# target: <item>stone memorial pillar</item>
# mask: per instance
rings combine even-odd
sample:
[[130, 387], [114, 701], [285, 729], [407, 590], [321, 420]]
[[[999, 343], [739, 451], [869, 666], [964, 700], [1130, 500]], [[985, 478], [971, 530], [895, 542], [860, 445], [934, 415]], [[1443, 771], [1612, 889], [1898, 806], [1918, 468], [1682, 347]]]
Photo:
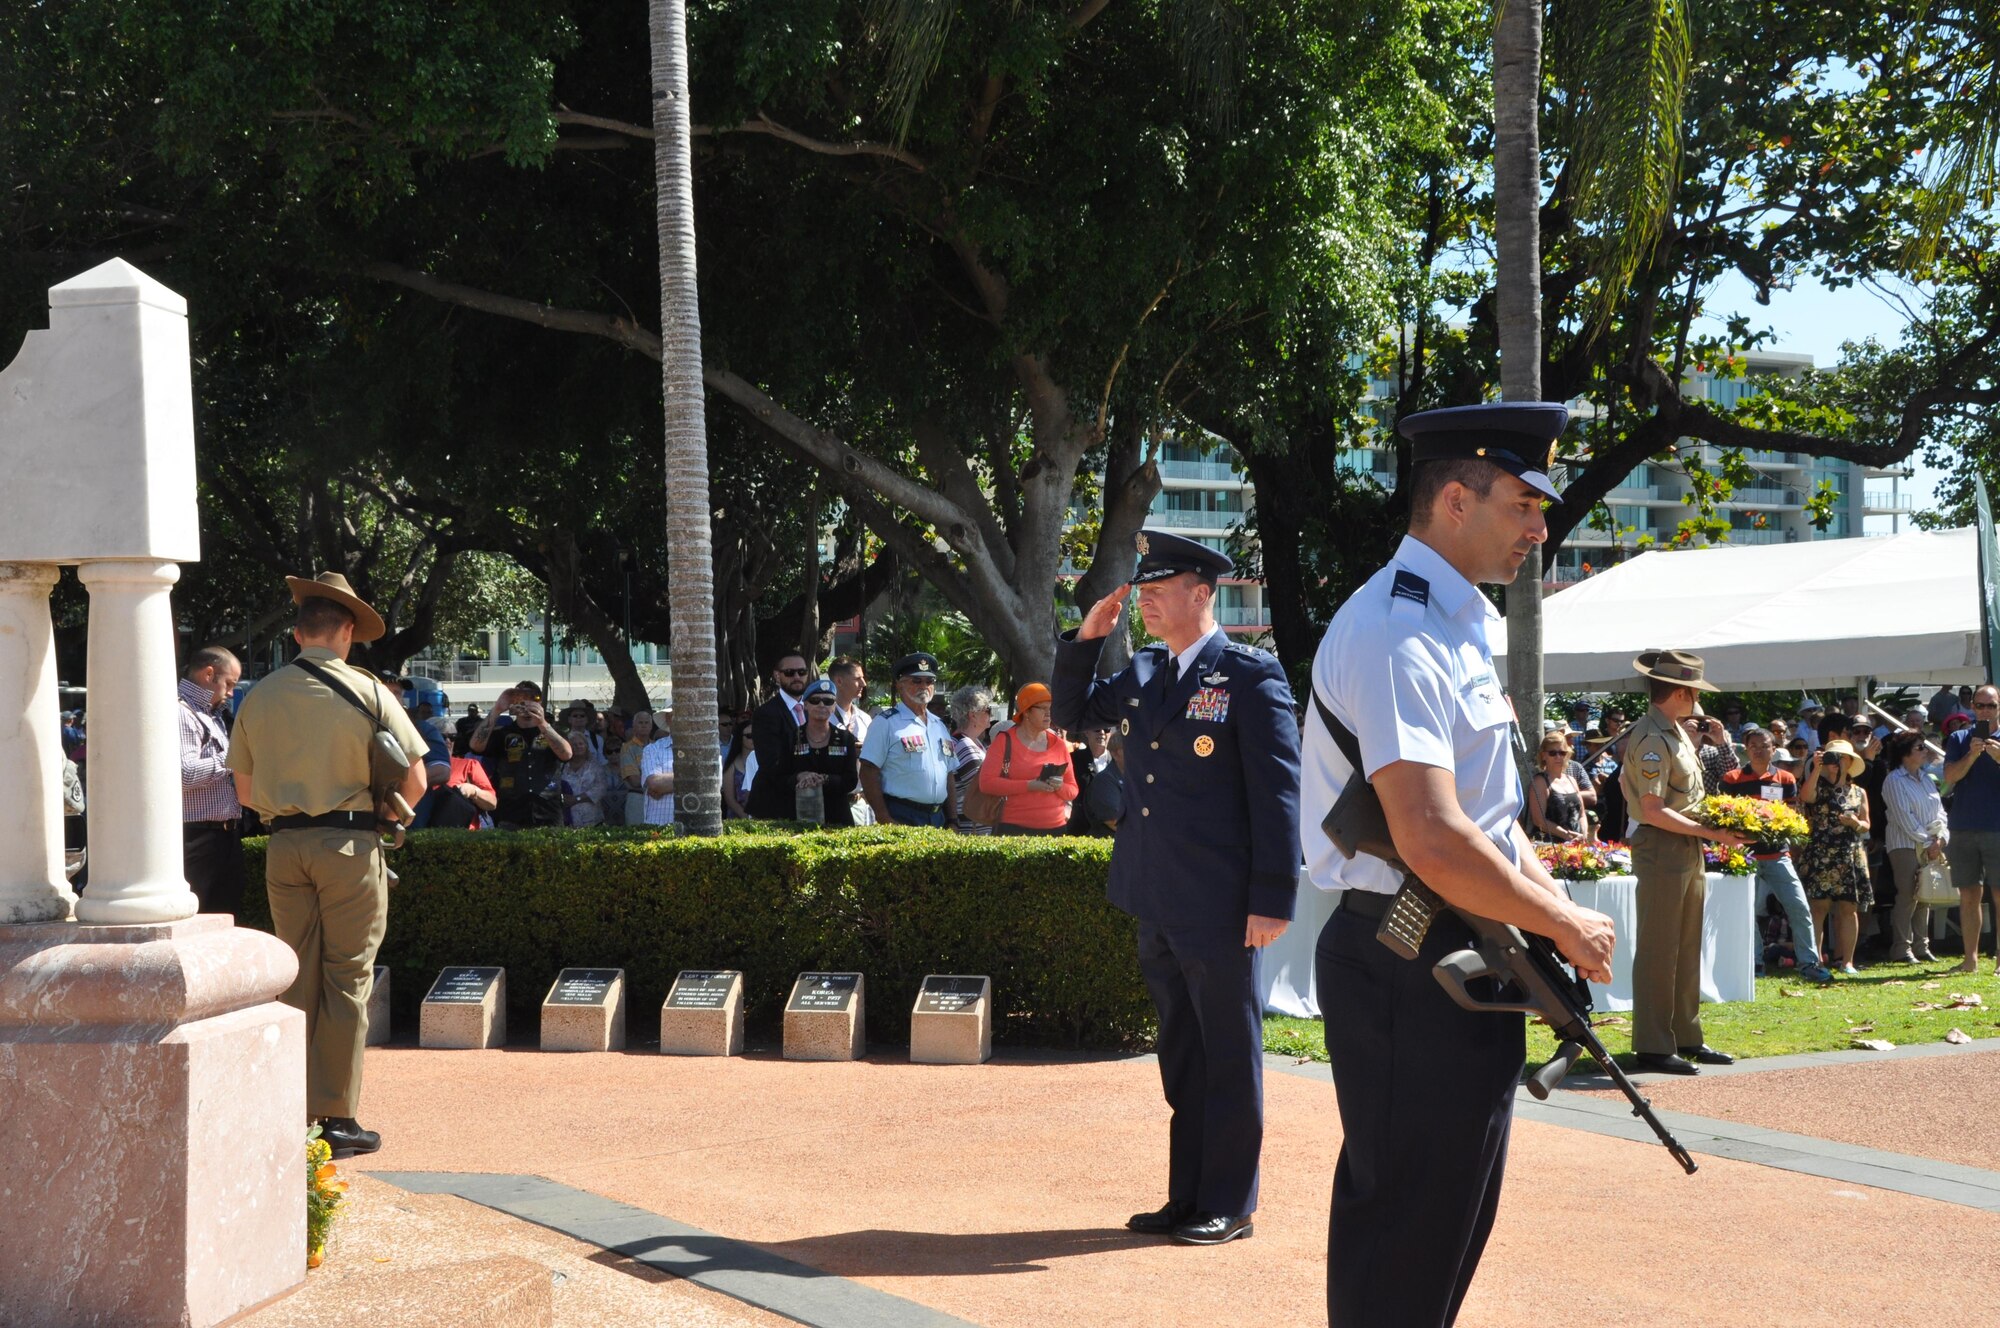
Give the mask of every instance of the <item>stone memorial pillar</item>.
[[8, 755], [0, 764], [0, 925], [60, 921], [69, 918], [76, 899], [66, 882], [63, 845], [62, 754], [54, 642], [48, 599], [59, 575], [56, 565], [43, 563], [0, 563], [0, 750]]
[[[51, 289], [49, 327], [31, 332], [0, 378], [0, 448], [10, 468], [0, 491], [0, 1115], [10, 1144], [0, 1151], [0, 1324], [209, 1328], [293, 1287], [304, 1277], [303, 1174], [305, 1140], [304, 1015], [273, 1000], [295, 977], [297, 959], [281, 941], [196, 912], [182, 864], [173, 616], [169, 598], [179, 562], [199, 559], [191, 382], [185, 301], [121, 260], [113, 260]], [[61, 564], [77, 564], [89, 597], [91, 883], [79, 900], [62, 883], [59, 727], [47, 598]]]
[[87, 678], [91, 748], [85, 800], [90, 818], [90, 884], [75, 910], [79, 922], [115, 924], [166, 923], [194, 916], [200, 905], [185, 879], [182, 843], [174, 622], [169, 594], [179, 575], [172, 561], [86, 561], [78, 573], [90, 596]]

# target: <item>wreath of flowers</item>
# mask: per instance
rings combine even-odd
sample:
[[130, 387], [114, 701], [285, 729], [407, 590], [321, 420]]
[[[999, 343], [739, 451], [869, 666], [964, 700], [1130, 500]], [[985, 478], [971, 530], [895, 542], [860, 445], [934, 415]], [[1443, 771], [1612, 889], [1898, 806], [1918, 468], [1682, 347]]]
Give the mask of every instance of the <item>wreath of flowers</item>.
[[1691, 815], [1693, 819], [1708, 827], [1734, 831], [1743, 835], [1760, 849], [1790, 848], [1805, 842], [1810, 836], [1808, 823], [1800, 813], [1786, 804], [1745, 796], [1712, 796], [1704, 799]]
[[1551, 876], [1559, 880], [1594, 881], [1612, 875], [1630, 873], [1630, 853], [1625, 845], [1617, 842], [1570, 841], [1559, 843], [1546, 843], [1535, 845], [1538, 859]]

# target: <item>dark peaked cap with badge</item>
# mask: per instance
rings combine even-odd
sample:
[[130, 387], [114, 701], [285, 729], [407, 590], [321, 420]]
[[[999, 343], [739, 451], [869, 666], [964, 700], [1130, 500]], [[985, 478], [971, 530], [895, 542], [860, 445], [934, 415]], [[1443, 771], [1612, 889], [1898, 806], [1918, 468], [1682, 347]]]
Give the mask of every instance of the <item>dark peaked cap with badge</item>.
[[928, 678], [934, 681], [937, 676], [937, 664], [935, 658], [927, 654], [915, 653], [903, 657], [895, 663], [892, 672], [894, 679], [900, 679], [905, 677]]
[[1396, 430], [1413, 443], [1412, 462], [1486, 459], [1556, 501], [1562, 497], [1548, 473], [1555, 461], [1555, 443], [1565, 428], [1570, 414], [1564, 404], [1544, 402], [1499, 402], [1424, 411], [1402, 417]]
[[1660, 649], [1645, 651], [1636, 657], [1633, 663], [1634, 670], [1640, 675], [1657, 680], [1683, 685], [1699, 691], [1714, 693], [1721, 690], [1704, 679], [1705, 665], [1701, 656], [1678, 650]]
[[1183, 573], [1193, 572], [1214, 578], [1232, 573], [1236, 564], [1227, 555], [1189, 538], [1148, 529], [1135, 535], [1135, 547], [1140, 559], [1137, 570], [1130, 580], [1135, 585], [1160, 580]]

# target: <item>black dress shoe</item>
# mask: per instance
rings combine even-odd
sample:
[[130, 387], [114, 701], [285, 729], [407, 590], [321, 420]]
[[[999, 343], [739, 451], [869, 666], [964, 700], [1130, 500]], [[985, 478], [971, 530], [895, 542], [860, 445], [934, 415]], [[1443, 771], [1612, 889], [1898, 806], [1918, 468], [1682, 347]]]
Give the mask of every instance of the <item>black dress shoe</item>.
[[1239, 1217], [1209, 1213], [1200, 1213], [1174, 1230], [1171, 1238], [1178, 1243], [1194, 1245], [1219, 1245], [1241, 1237], [1246, 1239], [1255, 1231], [1249, 1215]]
[[1693, 1048], [1679, 1048], [1679, 1055], [1685, 1059], [1707, 1065], [1725, 1065], [1734, 1064], [1734, 1055], [1716, 1050], [1706, 1044]]
[[360, 1127], [354, 1118], [328, 1118], [321, 1121], [321, 1138], [330, 1146], [332, 1158], [342, 1159], [378, 1151], [381, 1145], [380, 1134]]
[[1192, 1202], [1171, 1200], [1156, 1212], [1136, 1214], [1125, 1223], [1129, 1230], [1146, 1234], [1168, 1234], [1194, 1216], [1195, 1209]]
[[1684, 1075], [1694, 1075], [1699, 1073], [1699, 1067], [1678, 1055], [1666, 1053], [1640, 1053], [1635, 1056], [1638, 1069], [1645, 1071]]

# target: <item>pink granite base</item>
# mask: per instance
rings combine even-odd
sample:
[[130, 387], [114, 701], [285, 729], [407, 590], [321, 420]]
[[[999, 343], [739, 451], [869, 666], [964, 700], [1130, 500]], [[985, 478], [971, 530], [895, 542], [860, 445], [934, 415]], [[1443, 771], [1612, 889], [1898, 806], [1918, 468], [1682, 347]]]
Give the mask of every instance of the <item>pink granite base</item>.
[[96, 927], [60, 924], [0, 928], [0, 1117], [7, 1139], [0, 1161], [0, 1324], [210, 1326], [294, 1286], [304, 1275], [303, 1205], [305, 1108], [304, 1016], [269, 999], [289, 984], [297, 963], [282, 942], [212, 915], [160, 926]]

